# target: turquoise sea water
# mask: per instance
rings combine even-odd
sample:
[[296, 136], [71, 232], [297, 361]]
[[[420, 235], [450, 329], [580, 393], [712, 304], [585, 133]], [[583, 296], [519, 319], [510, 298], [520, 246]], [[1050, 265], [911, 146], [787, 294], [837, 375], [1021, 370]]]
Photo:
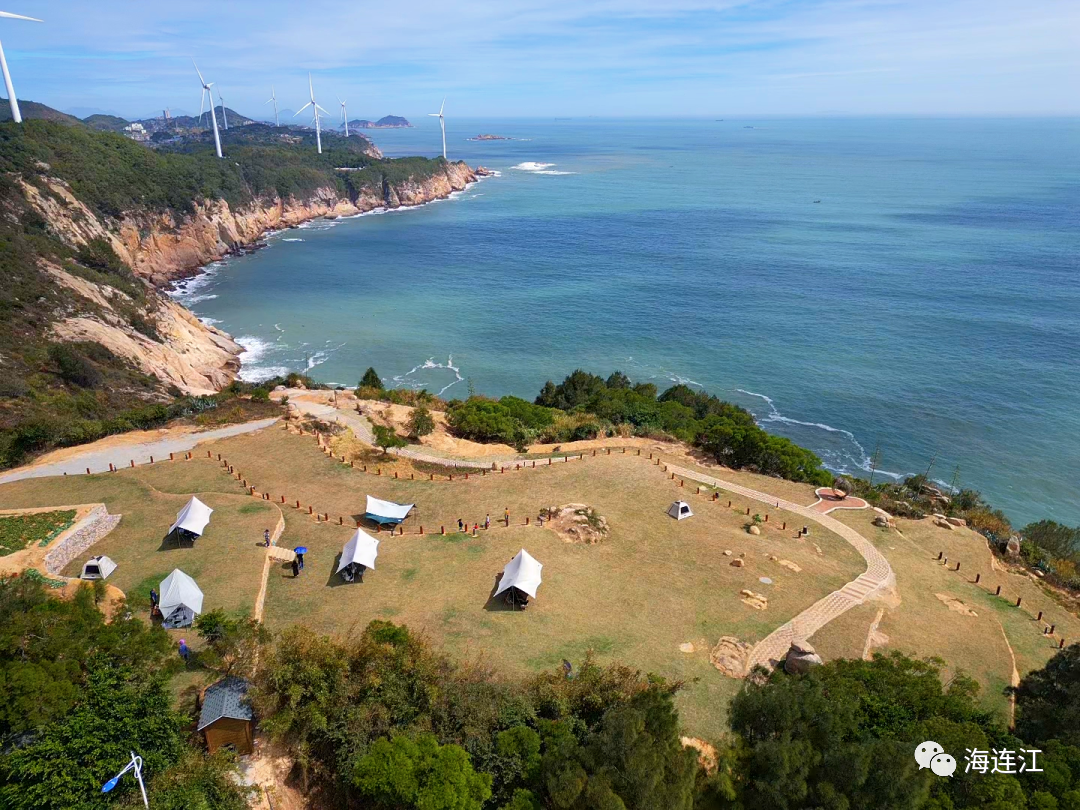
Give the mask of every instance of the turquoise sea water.
[[[354, 385], [369, 364], [391, 381], [464, 398], [470, 380], [477, 392], [534, 397], [542, 384], [580, 367], [604, 374], [618, 368], [637, 380], [683, 380], [750, 408], [764, 427], [816, 450], [832, 469], [859, 472], [879, 443], [883, 470], [896, 475], [930, 470], [933, 478], [977, 488], [1019, 522], [1046, 516], [1080, 524], [1080, 121], [1075, 119], [821, 119], [448, 121], [449, 156], [501, 172], [449, 200], [414, 209], [320, 223], [274, 235], [265, 250], [219, 264], [178, 292], [178, 298], [246, 344], [244, 376], [254, 380], [286, 369], [304, 370], [323, 381]], [[369, 132], [387, 155], [436, 154], [438, 123], [424, 118], [416, 129]], [[475, 143], [466, 137], [490, 131], [518, 139]]]

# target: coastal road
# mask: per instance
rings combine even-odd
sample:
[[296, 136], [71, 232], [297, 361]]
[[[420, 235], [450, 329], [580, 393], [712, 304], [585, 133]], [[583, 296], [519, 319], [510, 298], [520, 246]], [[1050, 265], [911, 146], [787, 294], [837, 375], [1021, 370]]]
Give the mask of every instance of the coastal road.
[[107, 447], [94, 446], [102, 443], [93, 443], [59, 461], [42, 463], [15, 469], [0, 476], [0, 484], [31, 478], [64, 475], [86, 474], [87, 468], [93, 473], [108, 472], [110, 463], [119, 468], [129, 467], [132, 460], [137, 465], [149, 463], [151, 456], [158, 460], [169, 458], [169, 454], [186, 452], [201, 443], [253, 432], [270, 426], [277, 422], [277, 418], [270, 418], [207, 431], [175, 435], [152, 441], [132, 444], [111, 444]]

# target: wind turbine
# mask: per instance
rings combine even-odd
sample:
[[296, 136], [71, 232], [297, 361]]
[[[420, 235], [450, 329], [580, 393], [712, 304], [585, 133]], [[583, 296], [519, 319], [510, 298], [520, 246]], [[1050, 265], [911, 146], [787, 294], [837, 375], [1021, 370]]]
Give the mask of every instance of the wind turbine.
[[[0, 67], [2, 71], [8, 97], [12, 118], [15, 123], [21, 123], [22, 119], [2, 45], [0, 45]], [[30, 21], [43, 22], [42, 20], [26, 16], [0, 11], [0, 18], [16, 19]]]
[[218, 94], [219, 92], [219, 100], [222, 107], [223, 115], [224, 129], [227, 131], [229, 127], [228, 126], [225, 104], [219, 87]]
[[202, 116], [208, 95], [210, 99], [210, 109], [215, 143], [216, 153], [219, 159], [223, 157], [220, 139], [212, 97], [212, 93], [210, 89], [214, 83], [206, 83], [194, 60], [192, 61], [199, 76], [202, 88], [200, 107], [200, 120]]
[[314, 116], [313, 121], [315, 125], [317, 138], [317, 148], [318, 154], [322, 154], [321, 143], [321, 132], [319, 111], [321, 111], [329, 115], [329, 113], [317, 103], [314, 97], [313, 87], [310, 72], [309, 75], [309, 89], [310, 101], [301, 108], [293, 117], [297, 116], [309, 107], [312, 107]]
[[443, 113], [445, 105], [445, 97], [438, 113], [429, 114], [429, 117], [438, 117], [442, 133], [443, 158], [446, 160], [446, 148], [445, 125], [445, 121]]
[[339, 100], [341, 107], [341, 120], [344, 124], [344, 133], [346, 138], [349, 137], [348, 117], [346, 107], [346, 101], [339, 98]]
[[264, 103], [273, 103], [274, 107], [275, 115], [275, 126], [278, 127], [280, 126], [278, 114], [278, 109], [276, 101], [276, 96], [273, 85], [272, 88], [272, 94], [271, 98]]
[[147, 796], [142, 776], [142, 769], [143, 761], [141, 757], [130, 751], [131, 755], [131, 760], [119, 773], [103, 785], [101, 789], [101, 793], [107, 793], [114, 789], [122, 777], [129, 771], [134, 771], [134, 775], [138, 782], [145, 808], [149, 808]]

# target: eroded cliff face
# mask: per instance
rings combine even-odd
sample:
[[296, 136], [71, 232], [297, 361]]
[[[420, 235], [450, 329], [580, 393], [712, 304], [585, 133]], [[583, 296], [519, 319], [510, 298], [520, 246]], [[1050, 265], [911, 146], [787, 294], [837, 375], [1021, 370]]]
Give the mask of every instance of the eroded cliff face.
[[[319, 217], [352, 215], [377, 209], [417, 205], [448, 197], [478, 179], [465, 163], [452, 163], [427, 180], [388, 184], [351, 198], [341, 196], [335, 188], [322, 188], [305, 200], [266, 199], [234, 211], [224, 201], [204, 201], [196, 205], [194, 213], [179, 220], [170, 214], [126, 216], [118, 222], [101, 220], [77, 198], [66, 184], [54, 178], [42, 177], [44, 188], [20, 180], [26, 200], [48, 221], [50, 229], [75, 250], [95, 239], [105, 239], [141, 279], [156, 288], [197, 272], [203, 266], [257, 241], [268, 231], [294, 226]], [[149, 291], [150, 313], [159, 340], [137, 331], [123, 315], [127, 296], [113, 289], [75, 276], [54, 265], [44, 263], [40, 269], [88, 304], [86, 313], [67, 314], [49, 329], [54, 339], [98, 342], [144, 371], [188, 394], [208, 394], [227, 386], [238, 374], [242, 347], [221, 331], [200, 322], [191, 312], [155, 290]]]

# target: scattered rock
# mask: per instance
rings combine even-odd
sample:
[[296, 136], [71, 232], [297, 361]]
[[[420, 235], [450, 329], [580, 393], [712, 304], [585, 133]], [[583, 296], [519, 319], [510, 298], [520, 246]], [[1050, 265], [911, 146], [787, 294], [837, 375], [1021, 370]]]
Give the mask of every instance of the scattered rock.
[[574, 503], [556, 507], [549, 507], [543, 510], [547, 527], [553, 529], [566, 543], [596, 545], [606, 539], [609, 529], [606, 519], [586, 504]]
[[877, 515], [873, 520], [873, 525], [883, 528], [891, 528], [892, 524], [888, 518], [882, 515]]
[[710, 663], [723, 674], [733, 678], [743, 678], [746, 673], [746, 665], [751, 646], [735, 637], [726, 636], [720, 638], [709, 654]]
[[761, 529], [756, 525], [752, 524], [747, 527], [747, 533], [754, 535], [761, 535]]
[[741, 568], [745, 566], [744, 560], [740, 558], [736, 558], [729, 564], [733, 567]]
[[946, 529], [951, 531], [955, 530], [955, 526], [943, 518], [934, 520], [935, 525]]
[[976, 617], [979, 615], [959, 599], [951, 595], [947, 594], [938, 593], [934, 595], [949, 608], [949, 610], [959, 613], [966, 616]]
[[955, 517], [947, 517], [946, 520], [954, 526], [964, 528], [967, 526], [966, 522], [963, 518]]
[[698, 753], [698, 758], [699, 766], [708, 774], [712, 774], [716, 772], [718, 768], [718, 755], [715, 747], [700, 739], [689, 737], [681, 737], [681, 743], [683, 747], [695, 749]]
[[798, 573], [802, 571], [801, 567], [795, 563], [786, 559], [778, 560], [778, 564], [793, 571], [794, 572]]
[[779, 561], [777, 556], [770, 554], [766, 554], [767, 559], [770, 561], [777, 562]]
[[768, 599], [765, 595], [756, 593], [748, 589], [744, 589], [740, 591], [741, 601], [753, 608], [759, 610], [765, 610], [768, 606]]
[[942, 520], [942, 521], [946, 520], [946, 516], [944, 514], [940, 513], [932, 513], [932, 517], [938, 520]]
[[723, 553], [724, 556], [732, 556], [733, 551], [729, 550], [724, 550]]
[[679, 650], [684, 653], [694, 653], [696, 649], [694, 644], [690, 642], [686, 642], [679, 645]]
[[791, 644], [784, 663], [784, 669], [789, 674], [805, 674], [814, 666], [820, 665], [824, 662], [812, 646], [806, 641], [796, 640]]

